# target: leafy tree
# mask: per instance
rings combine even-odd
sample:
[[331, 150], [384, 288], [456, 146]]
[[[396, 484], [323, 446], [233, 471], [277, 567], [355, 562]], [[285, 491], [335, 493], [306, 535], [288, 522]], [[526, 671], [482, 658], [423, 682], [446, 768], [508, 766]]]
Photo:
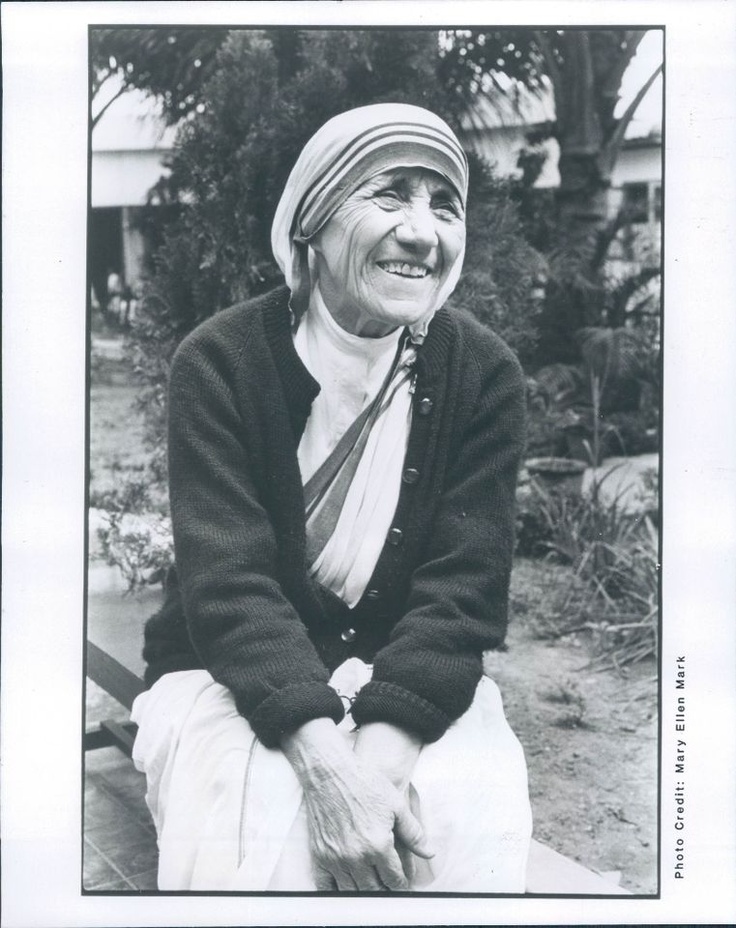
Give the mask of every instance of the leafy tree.
[[516, 353], [525, 367], [532, 363], [537, 351], [539, 332], [539, 317], [542, 305], [540, 283], [546, 273], [546, 262], [540, 254], [527, 240], [518, 207], [513, 198], [514, 184], [496, 179], [487, 164], [470, 153], [470, 193], [466, 220], [467, 230], [467, 246], [463, 272], [457, 287], [450, 299], [449, 306], [464, 308], [502, 337]]
[[117, 78], [116, 90], [104, 103], [94, 108], [93, 126], [100, 120], [110, 105], [120, 96], [133, 87], [156, 96], [161, 101], [164, 117], [172, 125], [196, 110], [202, 86], [212, 75], [218, 50], [228, 35], [228, 29], [195, 27], [114, 28], [91, 28], [89, 39], [92, 97], [98, 98], [103, 88]]
[[[657, 66], [620, 118], [613, 115], [619, 100], [623, 76], [646, 32], [642, 30], [609, 29], [601, 30], [568, 29], [542, 30], [516, 29], [485, 32], [465, 30], [447, 34], [443, 62], [443, 77], [465, 109], [472, 106], [475, 93], [484, 88], [510, 96], [521, 87], [535, 94], [553, 93], [557, 120], [546, 128], [559, 144], [560, 186], [555, 192], [553, 217], [534, 217], [548, 228], [540, 230], [551, 273], [547, 305], [543, 320], [543, 341], [548, 358], [568, 359], [573, 349], [572, 333], [582, 327], [601, 323], [608, 301], [602, 271], [607, 251], [626, 216], [612, 214], [609, 198], [613, 168], [621, 150], [627, 128], [637, 108], [662, 68]], [[533, 148], [524, 167], [528, 187], [540, 165]], [[642, 278], [626, 286], [637, 287], [653, 271], [645, 268]], [[542, 132], [532, 142], [539, 142]]]
[[490, 86], [506, 95], [513, 94], [515, 86], [521, 85], [537, 95], [552, 89], [557, 120], [548, 128], [560, 146], [558, 199], [563, 236], [586, 240], [606, 225], [610, 214], [607, 201], [613, 168], [622, 146], [626, 130], [640, 103], [661, 70], [661, 65], [656, 68], [620, 117], [615, 117], [614, 112], [619, 101], [623, 77], [644, 35], [646, 30], [605, 29], [527, 30], [461, 31], [449, 34], [443, 60], [443, 74], [447, 83], [466, 108], [472, 107], [475, 94]]

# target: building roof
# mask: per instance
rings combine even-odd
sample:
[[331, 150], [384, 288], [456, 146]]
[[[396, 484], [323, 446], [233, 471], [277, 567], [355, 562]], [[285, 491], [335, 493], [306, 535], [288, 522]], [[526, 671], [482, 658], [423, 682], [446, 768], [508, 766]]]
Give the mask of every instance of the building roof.
[[[548, 84], [537, 93], [528, 90], [522, 86], [513, 87], [506, 93], [495, 90], [477, 94], [471, 109], [461, 117], [461, 129], [465, 132], [491, 132], [511, 127], [533, 127], [556, 121], [556, 114], [554, 96], [551, 85]], [[647, 140], [651, 142], [661, 142], [661, 83], [656, 81], [640, 105], [626, 132], [626, 140]], [[629, 103], [622, 94], [621, 108]]]
[[[124, 92], [112, 102], [92, 131], [92, 152], [171, 150], [176, 134], [176, 127], [167, 126], [158, 103], [155, 98], [141, 91], [133, 89]], [[101, 108], [120, 88], [120, 84], [112, 80], [100, 90], [99, 99], [93, 100], [92, 113], [99, 112]]]
[[495, 89], [477, 95], [471, 108], [461, 118], [461, 127], [463, 131], [488, 131], [507, 127], [532, 126], [554, 121], [556, 117], [554, 97], [550, 87], [546, 87], [538, 93], [534, 93], [519, 85], [510, 85], [508, 93], [503, 93]]

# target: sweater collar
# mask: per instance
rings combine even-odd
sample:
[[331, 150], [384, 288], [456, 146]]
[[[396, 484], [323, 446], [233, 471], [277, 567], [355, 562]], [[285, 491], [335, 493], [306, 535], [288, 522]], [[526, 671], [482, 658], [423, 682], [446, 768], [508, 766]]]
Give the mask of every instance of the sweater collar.
[[[300, 418], [306, 420], [313, 401], [320, 391], [320, 386], [303, 364], [294, 347], [291, 326], [291, 315], [288, 303], [290, 290], [285, 286], [281, 286], [265, 296], [263, 304], [263, 320], [265, 335], [285, 390], [289, 408], [297, 410]], [[455, 329], [451, 312], [443, 307], [435, 315], [429, 325], [425, 339], [417, 352], [417, 370], [420, 377], [428, 382], [434, 382], [445, 368]]]
[[430, 322], [425, 339], [417, 351], [417, 375], [428, 383], [435, 383], [447, 368], [449, 352], [454, 339], [455, 325], [451, 311], [443, 307], [438, 310]]
[[299, 357], [294, 346], [291, 328], [291, 315], [288, 303], [290, 290], [285, 286], [281, 286], [266, 295], [262, 307], [262, 314], [265, 336], [284, 389], [288, 408], [293, 415], [293, 420], [298, 435], [303, 430], [312, 403], [320, 391], [320, 385], [311, 375]]

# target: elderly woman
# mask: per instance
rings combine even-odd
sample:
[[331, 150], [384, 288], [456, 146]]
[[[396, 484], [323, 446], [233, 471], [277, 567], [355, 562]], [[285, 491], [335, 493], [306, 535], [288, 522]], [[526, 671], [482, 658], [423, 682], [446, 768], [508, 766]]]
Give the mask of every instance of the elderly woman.
[[136, 763], [148, 776], [148, 800], [159, 834], [161, 889], [523, 892], [530, 825], [524, 756], [504, 717], [498, 689], [482, 672], [482, 653], [504, 641], [512, 543], [514, 488], [523, 435], [523, 378], [514, 356], [496, 336], [463, 314], [442, 308], [458, 280], [464, 255], [467, 160], [452, 130], [431, 112], [409, 105], [385, 104], [358, 108], [331, 119], [307, 144], [290, 175], [273, 222], [272, 246], [288, 286], [213, 316], [183, 342], [172, 366], [170, 393], [170, 488], [178, 580], [145, 632], [149, 690], [136, 702]]

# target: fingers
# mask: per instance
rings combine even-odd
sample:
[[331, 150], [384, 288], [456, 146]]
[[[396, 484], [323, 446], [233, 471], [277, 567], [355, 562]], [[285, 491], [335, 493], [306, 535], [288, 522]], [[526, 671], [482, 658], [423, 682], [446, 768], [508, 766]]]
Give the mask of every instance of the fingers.
[[402, 866], [401, 860], [398, 853], [395, 851], [378, 862], [377, 867], [379, 876], [384, 888], [393, 891], [402, 891], [409, 889], [409, 879]]
[[[408, 858], [413, 852], [426, 857], [432, 856], [419, 822], [411, 812], [406, 798], [388, 779], [369, 765], [358, 762], [351, 755], [349, 763], [333, 766], [330, 778], [322, 777], [306, 782], [305, 793], [311, 852], [314, 863], [318, 889], [322, 891], [363, 892], [402, 891], [408, 889], [412, 867]], [[405, 870], [396, 846], [406, 850], [408, 856]]]
[[341, 868], [335, 867], [333, 871], [315, 865], [314, 872], [315, 882], [317, 890], [330, 892], [339, 891], [358, 891], [360, 887], [348, 872]]
[[343, 892], [348, 891], [356, 891], [360, 889], [358, 884], [349, 872], [341, 869], [336, 869], [333, 875], [338, 890]]
[[382, 892], [392, 888], [382, 879], [380, 874], [379, 869], [371, 866], [363, 868], [358, 872], [353, 874], [355, 879], [356, 887], [359, 891]]
[[397, 839], [405, 845], [411, 852], [425, 859], [433, 858], [435, 852], [430, 847], [420, 823], [410, 810], [406, 804], [397, 811], [394, 831]]
[[365, 892], [384, 892], [388, 890], [407, 889], [408, 883], [400, 868], [380, 866], [375, 868], [371, 866], [366, 866], [352, 872], [342, 867], [336, 866], [329, 870], [317, 865], [314, 870], [315, 883], [318, 891]]
[[330, 892], [338, 889], [337, 882], [329, 871], [317, 865], [314, 865], [313, 870], [316, 888], [319, 891], [326, 891]]
[[414, 880], [416, 872], [416, 866], [414, 856], [409, 849], [400, 841], [396, 841], [396, 850], [399, 856], [404, 873], [408, 884], [411, 886]]

